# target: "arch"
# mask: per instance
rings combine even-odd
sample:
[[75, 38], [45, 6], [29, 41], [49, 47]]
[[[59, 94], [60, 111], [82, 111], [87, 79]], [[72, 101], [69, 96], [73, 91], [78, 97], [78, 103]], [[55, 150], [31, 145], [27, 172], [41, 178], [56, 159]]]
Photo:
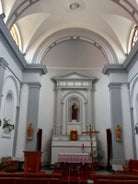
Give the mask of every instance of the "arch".
[[79, 109], [78, 114], [78, 119], [77, 121], [81, 122], [85, 122], [85, 105], [87, 102], [86, 98], [81, 92], [75, 91], [70, 91], [64, 95], [62, 99], [63, 109], [63, 122], [70, 122], [72, 120], [71, 117], [71, 107], [72, 103], [76, 103]]
[[19, 98], [20, 94], [19, 96], [19, 90], [17, 82], [15, 78], [13, 77], [15, 76], [9, 75], [5, 78], [4, 83], [4, 84], [9, 83], [7, 81], [11, 79], [13, 83], [16, 90], [17, 101], [17, 105], [19, 105]]
[[14, 105], [14, 98], [13, 93], [10, 89], [7, 93], [5, 100], [4, 109], [4, 118], [8, 119], [10, 122], [11, 124], [13, 122], [13, 118], [15, 117], [13, 117], [14, 111], [14, 107], [13, 109]]
[[[136, 77], [133, 82], [130, 92], [131, 106], [134, 106], [132, 105], [133, 103], [133, 98], [135, 90], [135, 87], [138, 82], [138, 77]], [[137, 88], [136, 87], [136, 89], [137, 89]]]
[[41, 63], [44, 59], [51, 48], [52, 48], [56, 45], [64, 41], [71, 39], [75, 39], [77, 38], [81, 40], [89, 42], [99, 49], [102, 52], [106, 59], [108, 63], [118, 63], [118, 60], [116, 55], [115, 52], [112, 47], [103, 37], [96, 33], [92, 31], [86, 29], [80, 28], [66, 28], [68, 29], [63, 29], [53, 33], [40, 44], [34, 55], [33, 60], [34, 63]]

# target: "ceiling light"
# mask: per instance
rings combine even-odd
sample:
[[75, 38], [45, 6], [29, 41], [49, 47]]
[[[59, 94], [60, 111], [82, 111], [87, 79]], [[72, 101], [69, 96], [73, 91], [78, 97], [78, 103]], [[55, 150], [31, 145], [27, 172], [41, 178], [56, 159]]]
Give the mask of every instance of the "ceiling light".
[[69, 6], [69, 7], [71, 10], [75, 10], [79, 8], [80, 8], [80, 4], [76, 3], [71, 3]]

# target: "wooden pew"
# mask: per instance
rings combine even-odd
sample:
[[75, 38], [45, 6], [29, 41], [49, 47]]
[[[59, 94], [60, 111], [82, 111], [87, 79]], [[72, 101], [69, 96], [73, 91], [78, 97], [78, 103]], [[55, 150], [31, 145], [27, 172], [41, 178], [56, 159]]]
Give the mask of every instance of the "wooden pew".
[[0, 184], [61, 184], [61, 182], [59, 178], [40, 178], [26, 177], [28, 178], [24, 177], [0, 177]]
[[138, 184], [138, 175], [134, 175], [118, 174], [95, 174], [92, 176], [92, 180], [94, 180], [94, 184], [119, 184], [117, 183], [124, 184]]
[[0, 184], [61, 184], [61, 174], [59, 173], [30, 173], [26, 174], [28, 173], [23, 174], [25, 173], [0, 173]]

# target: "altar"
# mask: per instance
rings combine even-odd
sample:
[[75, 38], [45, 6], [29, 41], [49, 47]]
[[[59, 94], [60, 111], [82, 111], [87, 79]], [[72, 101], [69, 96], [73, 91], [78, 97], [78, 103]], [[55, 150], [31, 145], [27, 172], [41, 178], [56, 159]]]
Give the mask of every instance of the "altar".
[[[79, 135], [78, 140], [79, 141], [70, 141], [68, 135], [64, 135], [64, 136], [57, 137], [59, 136], [53, 136], [51, 148], [51, 164], [57, 163], [57, 162], [61, 161], [61, 157], [59, 156], [63, 156], [64, 160], [66, 160], [68, 156], [68, 162], [72, 161], [73, 162], [77, 162], [76, 157], [78, 157], [77, 155], [80, 155], [80, 159], [80, 162], [85, 156], [85, 161], [90, 162], [90, 159], [89, 154], [90, 156], [91, 151], [91, 147], [90, 143], [89, 136], [85, 135]], [[93, 143], [94, 157], [96, 160], [97, 156], [97, 144], [96, 137], [94, 134], [93, 139]], [[74, 155], [74, 157], [69, 157], [72, 155]], [[86, 158], [87, 156], [87, 160]], [[89, 157], [89, 160], [88, 158]]]
[[59, 153], [58, 156], [58, 162], [62, 162], [75, 163], [91, 163], [92, 160], [89, 153]]
[[[91, 152], [95, 160], [97, 157], [97, 148], [96, 133], [92, 132], [88, 134], [89, 128], [90, 123], [95, 132], [95, 126], [93, 120], [94, 120], [93, 97], [93, 85], [96, 80], [96, 78], [92, 76], [86, 76], [82, 74], [74, 72], [70, 73], [62, 76], [57, 76], [53, 78], [56, 83], [56, 92], [55, 115], [55, 120], [52, 134], [51, 149], [51, 164], [53, 164], [64, 158], [65, 160], [71, 158], [72, 162], [77, 162], [76, 157], [81, 159], [88, 158]], [[70, 156], [73, 154], [75, 156]], [[89, 160], [84, 160], [87, 162]]]

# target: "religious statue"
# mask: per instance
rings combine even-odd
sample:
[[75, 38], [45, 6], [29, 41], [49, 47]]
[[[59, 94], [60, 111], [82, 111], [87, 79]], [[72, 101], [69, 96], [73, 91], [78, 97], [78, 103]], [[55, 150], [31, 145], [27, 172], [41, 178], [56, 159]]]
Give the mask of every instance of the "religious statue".
[[78, 108], [76, 103], [73, 103], [72, 106], [72, 120], [77, 120], [78, 118]]
[[33, 136], [33, 128], [31, 123], [30, 123], [27, 130], [28, 135], [28, 139], [31, 140], [32, 140]]
[[121, 128], [119, 124], [116, 126], [116, 141], [121, 141]]

